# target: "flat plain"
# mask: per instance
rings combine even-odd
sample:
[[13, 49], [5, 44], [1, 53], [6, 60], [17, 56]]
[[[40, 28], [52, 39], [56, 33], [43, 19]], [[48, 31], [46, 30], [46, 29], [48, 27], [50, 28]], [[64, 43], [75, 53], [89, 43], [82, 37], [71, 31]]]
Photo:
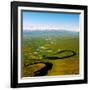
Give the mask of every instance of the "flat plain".
[[[45, 31], [27, 31], [23, 32], [22, 39], [22, 71], [22, 77], [27, 77], [44, 76], [48, 76], [65, 75], [75, 75], [79, 74], [79, 32], [75, 32], [60, 30], [61, 31], [47, 30]], [[72, 52], [75, 52], [75, 55], [72, 56]], [[71, 57], [66, 57], [69, 56]]]

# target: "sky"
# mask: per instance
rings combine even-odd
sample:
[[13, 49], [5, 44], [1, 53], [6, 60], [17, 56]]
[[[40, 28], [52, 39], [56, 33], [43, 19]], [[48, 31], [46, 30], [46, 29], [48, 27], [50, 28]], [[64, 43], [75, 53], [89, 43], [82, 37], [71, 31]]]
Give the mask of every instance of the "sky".
[[80, 20], [79, 22], [80, 14], [72, 13], [61, 13], [63, 12], [57, 13], [43, 12], [34, 12], [28, 11], [24, 11], [22, 12], [23, 24], [23, 30], [34, 30], [32, 31], [37, 30], [66, 30], [75, 31], [79, 31], [79, 24]]

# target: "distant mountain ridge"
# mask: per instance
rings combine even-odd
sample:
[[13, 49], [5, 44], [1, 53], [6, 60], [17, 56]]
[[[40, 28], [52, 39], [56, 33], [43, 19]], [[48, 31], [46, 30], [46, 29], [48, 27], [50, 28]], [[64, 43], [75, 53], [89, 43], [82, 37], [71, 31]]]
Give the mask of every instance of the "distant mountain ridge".
[[69, 36], [67, 35], [71, 36], [69, 35], [74, 36], [80, 35], [79, 34], [79, 32], [72, 31], [62, 30], [43, 30], [45, 31], [39, 30], [34, 30], [36, 31], [30, 30], [24, 30], [23, 33], [24, 36], [28, 36], [35, 37], [42, 36], [40, 37], [45, 36], [59, 36], [57, 35], [62, 36]]

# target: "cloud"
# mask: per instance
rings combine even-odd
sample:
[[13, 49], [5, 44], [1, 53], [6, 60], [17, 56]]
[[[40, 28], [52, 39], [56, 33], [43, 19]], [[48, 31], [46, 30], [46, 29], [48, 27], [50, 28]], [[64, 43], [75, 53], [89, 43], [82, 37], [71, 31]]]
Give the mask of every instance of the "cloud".
[[42, 30], [40, 31], [47, 30], [64, 30], [75, 31], [79, 31], [79, 27], [76, 27], [74, 24], [73, 26], [67, 25], [60, 25], [62, 24], [58, 25], [46, 24], [38, 24], [32, 23], [34, 24], [26, 23], [28, 24], [24, 23], [23, 28], [23, 30], [34, 30], [32, 31], [38, 30]]

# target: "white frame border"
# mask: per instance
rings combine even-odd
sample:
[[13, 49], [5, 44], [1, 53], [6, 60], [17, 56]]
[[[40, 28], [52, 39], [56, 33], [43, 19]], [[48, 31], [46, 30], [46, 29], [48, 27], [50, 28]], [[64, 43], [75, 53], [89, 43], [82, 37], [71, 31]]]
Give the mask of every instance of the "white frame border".
[[[20, 7], [19, 5], [18, 10], [18, 83], [30, 83], [39, 82], [54, 81], [59, 81], [74, 80], [80, 80], [84, 79], [84, 10], [80, 10], [76, 9], [77, 10], [73, 9], [63, 9], [49, 8], [44, 8], [30, 7]], [[38, 11], [51, 11], [58, 12], [56, 11], [61, 12], [68, 12], [77, 13], [81, 13], [80, 16], [80, 47], [79, 45], [80, 49], [80, 74], [78, 75], [72, 75], [58, 76], [44, 76], [40, 77], [42, 76], [38, 77], [27, 77], [21, 78], [21, 10], [31, 10], [35, 11], [33, 10]]]

